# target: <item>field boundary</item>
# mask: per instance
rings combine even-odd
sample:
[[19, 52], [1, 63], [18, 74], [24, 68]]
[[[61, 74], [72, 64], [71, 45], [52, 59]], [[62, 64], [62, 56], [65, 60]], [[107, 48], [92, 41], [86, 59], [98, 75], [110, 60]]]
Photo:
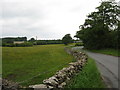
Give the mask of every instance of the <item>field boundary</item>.
[[44, 72], [42, 72], [30, 78], [23, 81], [17, 82], [19, 84], [26, 82], [28, 82], [30, 80], [34, 79], [34, 78], [47, 73], [55, 69], [64, 65], [67, 65], [65, 64], [61, 64], [63, 65], [58, 65], [60, 66], [56, 67]]
[[43, 84], [31, 85], [28, 87], [33, 88], [63, 88], [71, 78], [75, 75], [80, 71], [81, 71], [84, 65], [86, 64], [87, 60], [87, 55], [86, 54], [81, 52], [71, 51], [69, 49], [69, 54], [72, 54], [77, 60], [77, 61], [73, 63], [69, 63], [70, 66], [65, 68], [64, 68], [61, 70], [57, 72], [56, 73], [56, 74], [51, 77], [47, 79], [43, 80]]

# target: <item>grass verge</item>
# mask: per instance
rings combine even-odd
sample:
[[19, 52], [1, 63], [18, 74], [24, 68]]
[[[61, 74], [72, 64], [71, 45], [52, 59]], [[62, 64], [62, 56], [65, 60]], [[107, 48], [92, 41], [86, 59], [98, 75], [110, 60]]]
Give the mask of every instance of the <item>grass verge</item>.
[[[73, 60], [73, 57], [65, 52], [64, 49], [65, 45], [60, 45], [56, 44], [58, 45], [42, 45], [30, 47], [2, 47], [2, 58], [3, 62], [2, 63], [3, 68], [2, 75], [3, 73], [3, 78], [5, 78], [9, 80], [11, 80], [15, 82], [21, 82], [20, 84], [24, 86], [32, 85], [37, 84], [41, 84], [44, 79], [48, 78], [53, 75], [56, 71], [61, 69], [66, 66]], [[23, 81], [25, 82], [22, 82]]]
[[103, 49], [101, 50], [90, 50], [90, 51], [98, 53], [106, 54], [116, 56], [120, 56], [120, 50], [110, 49]]
[[81, 72], [72, 79], [71, 80], [67, 85], [65, 88], [105, 88], [105, 85], [102, 80], [99, 72], [93, 59], [89, 58], [88, 61], [87, 65], [85, 65], [85, 66]]

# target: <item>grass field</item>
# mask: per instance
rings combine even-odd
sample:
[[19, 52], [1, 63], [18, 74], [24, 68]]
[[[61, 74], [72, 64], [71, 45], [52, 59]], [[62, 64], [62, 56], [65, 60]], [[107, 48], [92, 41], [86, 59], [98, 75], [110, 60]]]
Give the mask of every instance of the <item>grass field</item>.
[[120, 50], [110, 49], [103, 49], [101, 50], [90, 50], [90, 51], [98, 53], [106, 54], [116, 56], [120, 56]]
[[[73, 60], [73, 57], [65, 52], [64, 49], [65, 46], [63, 45], [39, 45], [41, 46], [25, 47], [3, 47], [2, 50], [2, 59], [3, 59], [2, 63], [3, 67], [3, 78], [8, 78], [6, 79], [11, 80], [17, 82], [21, 82], [20, 84], [26, 86], [35, 84], [39, 84], [42, 83], [43, 80], [53, 75], [57, 70], [61, 69], [66, 66], [69, 65], [67, 64]], [[26, 80], [27, 81], [23, 82], [22, 81]]]
[[67, 88], [105, 88], [106, 87], [102, 80], [99, 72], [93, 59], [89, 58], [88, 60], [88, 64], [86, 65], [85, 66], [82, 71], [83, 72], [81, 72], [76, 76], [72, 79], [71, 80], [66, 87]]

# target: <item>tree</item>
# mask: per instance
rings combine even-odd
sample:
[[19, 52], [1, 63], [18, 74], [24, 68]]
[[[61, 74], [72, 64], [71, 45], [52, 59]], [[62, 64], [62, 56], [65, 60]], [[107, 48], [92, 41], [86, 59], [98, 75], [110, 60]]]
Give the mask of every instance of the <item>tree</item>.
[[62, 39], [62, 40], [65, 45], [69, 45], [68, 44], [73, 42], [72, 37], [71, 38], [70, 34], [66, 34]]
[[114, 47], [113, 44], [115, 40], [111, 39], [114, 38], [116, 33], [115, 32], [117, 31], [114, 31], [119, 29], [115, 29], [118, 27], [119, 18], [118, 17], [120, 14], [120, 6], [117, 5], [117, 3], [108, 1], [103, 1], [105, 2], [102, 2], [100, 6], [95, 9], [97, 9], [96, 12], [91, 12], [93, 13], [89, 14], [87, 19], [86, 19], [84, 24], [80, 26], [80, 31], [77, 31], [76, 35], [74, 36], [81, 39], [82, 39], [83, 42], [86, 48], [92, 49], [96, 49], [107, 48], [105, 47], [109, 48]]
[[35, 40], [36, 39], [32, 38], [28, 41], [30, 41], [34, 42]]

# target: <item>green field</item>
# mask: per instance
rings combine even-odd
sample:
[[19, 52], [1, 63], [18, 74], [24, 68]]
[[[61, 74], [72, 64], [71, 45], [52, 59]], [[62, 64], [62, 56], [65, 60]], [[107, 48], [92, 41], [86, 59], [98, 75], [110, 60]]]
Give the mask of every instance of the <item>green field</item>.
[[[3, 78], [5, 78], [9, 80], [11, 80], [15, 82], [21, 82], [20, 84], [23, 85], [27, 86], [29, 85], [38, 84], [42, 83], [43, 80], [51, 76], [58, 70], [59, 70], [68, 65], [68, 63], [72, 61], [73, 59], [73, 57], [65, 52], [64, 49], [65, 46], [61, 44], [62, 45], [44, 45], [29, 47], [3, 47], [2, 50], [2, 60], [3, 69], [2, 74], [3, 72]], [[22, 81], [26, 80], [27, 81], [23, 82]]]
[[82, 71], [83, 72], [81, 72], [76, 76], [72, 79], [71, 80], [66, 87], [67, 88], [105, 88], [106, 87], [102, 80], [101, 76], [99, 72], [93, 59], [89, 58], [88, 61], [87, 65], [85, 65]]

